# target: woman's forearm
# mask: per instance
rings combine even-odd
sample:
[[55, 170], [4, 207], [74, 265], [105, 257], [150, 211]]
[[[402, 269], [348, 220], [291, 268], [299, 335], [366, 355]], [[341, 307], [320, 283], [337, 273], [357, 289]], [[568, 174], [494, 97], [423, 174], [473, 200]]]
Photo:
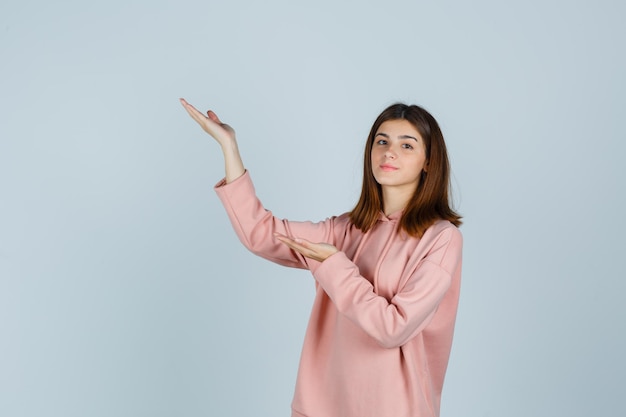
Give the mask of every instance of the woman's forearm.
[[229, 183], [240, 177], [245, 171], [242, 159], [241, 158], [236, 140], [233, 137], [233, 140], [229, 141], [221, 146], [224, 158], [225, 170], [225, 178], [227, 183]]

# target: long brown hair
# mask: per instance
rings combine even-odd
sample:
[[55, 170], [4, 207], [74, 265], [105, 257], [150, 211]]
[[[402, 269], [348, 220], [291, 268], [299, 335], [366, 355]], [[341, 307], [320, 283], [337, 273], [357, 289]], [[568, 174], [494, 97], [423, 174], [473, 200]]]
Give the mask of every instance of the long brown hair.
[[383, 206], [381, 185], [376, 182], [373, 174], [371, 162], [371, 153], [375, 136], [379, 128], [385, 121], [394, 120], [406, 120], [412, 124], [420, 134], [424, 142], [428, 172], [422, 171], [420, 181], [414, 194], [403, 211], [398, 230], [405, 230], [410, 236], [421, 237], [429, 226], [439, 219], [448, 220], [457, 227], [461, 225], [461, 216], [454, 211], [449, 205], [450, 170], [446, 147], [442, 133], [438, 124], [432, 115], [419, 106], [397, 103], [390, 106], [381, 113], [375, 121], [371, 129], [365, 146], [363, 182], [361, 195], [356, 206], [349, 214], [351, 222], [358, 228], [365, 233], [375, 225]]

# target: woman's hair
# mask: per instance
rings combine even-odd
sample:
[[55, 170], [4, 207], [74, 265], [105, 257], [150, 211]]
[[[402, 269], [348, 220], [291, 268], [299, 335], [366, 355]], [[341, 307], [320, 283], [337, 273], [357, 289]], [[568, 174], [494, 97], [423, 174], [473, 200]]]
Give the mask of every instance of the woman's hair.
[[399, 223], [398, 230], [403, 230], [412, 236], [421, 237], [429, 226], [439, 219], [448, 220], [457, 227], [461, 225], [461, 216], [452, 209], [449, 203], [450, 169], [444, 138], [439, 126], [434, 117], [424, 109], [416, 105], [408, 105], [401, 103], [397, 103], [390, 106], [381, 113], [375, 121], [369, 134], [365, 148], [364, 159], [363, 185], [360, 198], [356, 206], [349, 214], [351, 222], [364, 233], [371, 229], [375, 224], [383, 207], [381, 187], [374, 178], [371, 161], [371, 154], [375, 136], [379, 128], [384, 122], [392, 120], [406, 120], [412, 124], [420, 134], [424, 142], [428, 172], [422, 171], [421, 176], [417, 189], [405, 208]]

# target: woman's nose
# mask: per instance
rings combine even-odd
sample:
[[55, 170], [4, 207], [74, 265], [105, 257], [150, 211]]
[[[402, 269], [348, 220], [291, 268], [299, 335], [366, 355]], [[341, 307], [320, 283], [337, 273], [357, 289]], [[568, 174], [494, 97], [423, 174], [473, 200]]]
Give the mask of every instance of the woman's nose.
[[385, 157], [391, 159], [395, 159], [396, 157], [396, 153], [390, 148], [385, 151]]

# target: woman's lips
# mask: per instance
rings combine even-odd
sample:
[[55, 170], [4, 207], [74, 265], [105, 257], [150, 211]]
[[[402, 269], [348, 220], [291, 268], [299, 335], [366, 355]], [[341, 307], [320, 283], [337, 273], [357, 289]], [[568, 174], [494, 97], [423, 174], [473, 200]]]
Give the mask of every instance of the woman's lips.
[[391, 172], [397, 170], [398, 168], [391, 165], [383, 164], [384, 165], [380, 165], [381, 170], [387, 172]]

